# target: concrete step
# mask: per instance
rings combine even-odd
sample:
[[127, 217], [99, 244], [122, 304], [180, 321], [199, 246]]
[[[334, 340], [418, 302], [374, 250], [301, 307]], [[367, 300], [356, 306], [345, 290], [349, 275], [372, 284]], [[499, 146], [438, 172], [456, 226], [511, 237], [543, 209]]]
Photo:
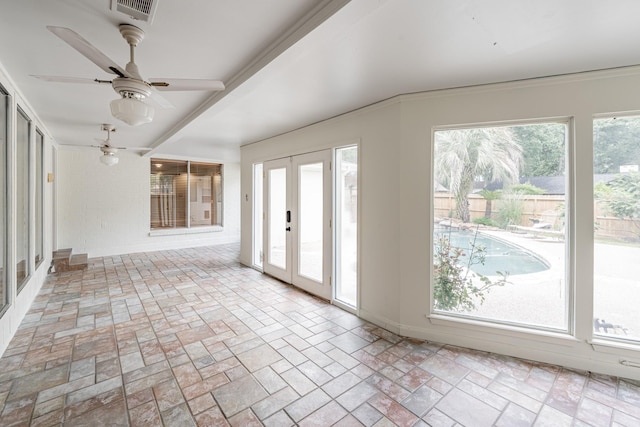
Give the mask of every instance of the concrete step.
[[53, 256], [51, 257], [55, 260], [56, 259], [67, 259], [71, 256], [72, 252], [72, 248], [67, 248], [65, 249], [60, 249], [53, 252]]
[[84, 253], [86, 254], [77, 254], [71, 255], [70, 259], [69, 260], [69, 266], [72, 267], [82, 266], [82, 270], [88, 266], [88, 254]]
[[72, 249], [70, 248], [55, 250], [52, 255], [52, 263], [49, 272], [60, 272], [82, 270], [86, 269], [88, 266], [88, 254], [72, 254]]

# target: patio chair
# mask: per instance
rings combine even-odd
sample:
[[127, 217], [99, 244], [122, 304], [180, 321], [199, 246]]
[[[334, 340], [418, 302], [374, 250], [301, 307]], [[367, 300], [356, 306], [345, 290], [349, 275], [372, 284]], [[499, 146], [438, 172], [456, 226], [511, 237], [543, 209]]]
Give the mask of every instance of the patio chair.
[[[606, 322], [606, 320], [601, 320], [598, 318], [594, 318], [594, 330], [597, 332], [612, 333], [619, 334], [621, 330], [626, 336], [628, 329], [623, 327], [622, 325], [615, 325], [611, 323]], [[608, 331], [611, 330], [611, 332]]]

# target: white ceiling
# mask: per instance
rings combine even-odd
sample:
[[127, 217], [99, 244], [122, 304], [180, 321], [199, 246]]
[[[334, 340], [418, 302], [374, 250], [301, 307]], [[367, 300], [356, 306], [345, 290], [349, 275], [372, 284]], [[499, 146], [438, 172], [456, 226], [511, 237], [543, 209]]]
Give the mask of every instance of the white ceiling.
[[[237, 157], [237, 147], [314, 123], [399, 94], [640, 64], [640, 1], [631, 0], [303, 0], [160, 0], [153, 24], [140, 23], [110, 10], [110, 0], [0, 0], [0, 62], [59, 144], [95, 144], [94, 138], [103, 138], [100, 123], [114, 123], [118, 130], [112, 140], [119, 145], [155, 147], [152, 155], [168, 154], [225, 160]], [[86, 85], [43, 82], [28, 75], [36, 74], [111, 79], [108, 75], [44, 28], [49, 24], [73, 29], [123, 67], [128, 60], [128, 47], [116, 28], [121, 22], [133, 23], [146, 31], [145, 39], [136, 50], [136, 61], [142, 74], [149, 77], [222, 79], [228, 87], [224, 92], [162, 92], [177, 108], [157, 109], [153, 123], [132, 128], [110, 116], [109, 102], [117, 96], [108, 85]]]

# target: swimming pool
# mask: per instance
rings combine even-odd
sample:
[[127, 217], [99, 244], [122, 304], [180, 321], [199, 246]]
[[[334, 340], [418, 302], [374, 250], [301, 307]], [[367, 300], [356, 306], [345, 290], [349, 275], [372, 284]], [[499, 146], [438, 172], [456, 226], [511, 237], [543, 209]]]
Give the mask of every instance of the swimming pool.
[[[485, 263], [472, 265], [470, 270], [486, 276], [495, 276], [497, 271], [507, 272], [511, 275], [518, 275], [536, 273], [550, 269], [550, 264], [542, 258], [527, 249], [492, 236], [478, 232], [475, 241], [476, 246], [482, 246], [486, 249], [485, 254]], [[471, 244], [474, 240], [475, 231], [450, 229], [437, 227], [434, 230], [434, 242], [442, 236], [449, 237], [451, 242], [451, 246], [463, 249], [465, 255], [470, 253]], [[467, 256], [459, 258], [465, 263]]]

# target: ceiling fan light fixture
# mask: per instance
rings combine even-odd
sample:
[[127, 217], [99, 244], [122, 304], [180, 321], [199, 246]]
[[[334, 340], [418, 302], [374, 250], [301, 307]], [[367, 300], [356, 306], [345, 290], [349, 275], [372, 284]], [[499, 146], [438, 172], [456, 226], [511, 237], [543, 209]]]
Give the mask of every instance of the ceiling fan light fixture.
[[142, 124], [149, 123], [153, 120], [155, 109], [141, 100], [141, 96], [139, 94], [130, 92], [123, 92], [121, 98], [111, 101], [110, 106], [112, 115], [116, 118], [132, 126], [137, 126]]
[[119, 160], [119, 158], [114, 154], [116, 153], [109, 153], [105, 152], [100, 158], [101, 163], [102, 163], [108, 166], [112, 166], [118, 164]]

